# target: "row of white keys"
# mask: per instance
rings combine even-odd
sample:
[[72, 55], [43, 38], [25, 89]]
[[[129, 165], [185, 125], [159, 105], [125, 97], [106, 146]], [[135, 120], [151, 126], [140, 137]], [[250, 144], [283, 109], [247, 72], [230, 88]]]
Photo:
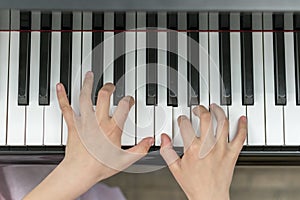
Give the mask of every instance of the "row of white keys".
[[[177, 121], [177, 120], [180, 115], [184, 115], [189, 116], [190, 114], [190, 108], [188, 107], [187, 96], [187, 33], [183, 32], [179, 32], [178, 35], [178, 107], [174, 107], [173, 110], [173, 145], [176, 147], [182, 147], [183, 145], [183, 141], [181, 136], [179, 127]], [[186, 24], [186, 13], [181, 11], [178, 15], [178, 26], [179, 30], [186, 30], [187, 25]]]
[[[19, 69], [19, 40], [20, 32], [11, 32], [10, 37], [10, 47], [9, 70], [9, 79], [8, 102], [8, 122], [7, 133], [9, 133], [7, 136], [7, 145], [24, 145], [25, 141], [25, 118], [26, 120], [25, 106], [18, 106], [18, 81], [16, 81], [16, 77], [18, 77]], [[20, 12], [12, 9], [11, 14], [11, 29], [19, 29], [20, 25]]]
[[[159, 146], [161, 142], [161, 134], [164, 133], [168, 134], [172, 139], [172, 106], [167, 106], [167, 74], [168, 70], [167, 61], [167, 32], [158, 32], [158, 54], [157, 77], [157, 86], [158, 92], [157, 106], [155, 106], [155, 146]], [[162, 13], [158, 13], [158, 27], [163, 28], [167, 28], [167, 17], [165, 12], [160, 12]]]
[[[39, 106], [39, 92], [38, 94], [39, 88], [39, 80], [40, 58], [40, 38], [41, 32], [35, 31], [31, 33], [30, 64], [30, 71], [29, 96], [30, 102], [26, 109], [27, 109], [26, 116], [26, 130], [25, 145], [39, 145], [43, 144], [43, 140], [44, 116], [43, 117], [44, 111], [44, 106]], [[36, 11], [32, 13], [32, 30], [40, 30], [41, 13]]]
[[[137, 120], [136, 127], [136, 139], [139, 143], [143, 138], [148, 137], [154, 137], [154, 106], [150, 106], [146, 105], [146, 48], [146, 32], [141, 31], [136, 33], [137, 48], [136, 61], [137, 59], [136, 72], [136, 95], [137, 93], [136, 100], [136, 122]], [[137, 12], [137, 27], [145, 30], [146, 24], [146, 12]]]
[[[9, 41], [10, 33], [8, 31], [4, 32], [0, 32], [0, 45], [1, 43], [0, 50], [0, 94], [1, 92], [0, 101], [0, 145], [5, 145], [6, 143], [6, 139], [7, 117], [7, 103], [8, 85], [9, 57]], [[4, 11], [0, 11], [0, 27], [2, 30], [9, 30], [9, 14], [10, 14], [9, 10], [2, 10]]]
[[[290, 32], [284, 32], [285, 44], [285, 56], [286, 76], [287, 102], [286, 106], [284, 106], [284, 119], [285, 145], [299, 145], [300, 141], [300, 137], [299, 133], [300, 127], [299, 119], [300, 113], [300, 107], [296, 106], [295, 73], [294, 41], [294, 33]], [[287, 13], [284, 15], [285, 25], [285, 30], [293, 30], [293, 17], [292, 13]]]
[[[274, 96], [275, 92], [274, 85], [274, 58], [273, 54], [274, 50], [273, 45], [273, 32], [264, 32], [264, 39], [263, 43], [264, 49], [264, 63], [265, 85], [265, 108], [266, 114], [265, 112], [266, 132], [266, 145], [281, 145], [284, 143], [283, 130], [283, 106], [275, 106], [275, 100]], [[272, 30], [272, 13], [263, 13], [263, 28], [266, 30]]]
[[[238, 121], [241, 115], [246, 115], [246, 106], [243, 106], [241, 101], [242, 97], [242, 93], [241, 66], [241, 42], [240, 33], [238, 32], [233, 32], [231, 33], [230, 34], [230, 53], [231, 59], [230, 57], [231, 63], [231, 79], [232, 103], [228, 108], [229, 113], [228, 114], [230, 127], [229, 132], [229, 141], [233, 140], [235, 136], [238, 124]], [[239, 30], [240, 28], [240, 15], [237, 13], [234, 13], [230, 14], [230, 25], [231, 30]], [[246, 140], [245, 143], [246, 145]]]
[[[265, 145], [265, 123], [264, 92], [264, 73], [263, 68], [264, 64], [263, 51], [263, 33], [259, 32], [252, 32], [253, 44], [253, 67], [254, 101], [254, 105], [250, 106], [247, 106], [247, 111], [248, 133], [247, 137], [248, 141], [248, 145]], [[254, 30], [262, 30], [262, 13], [252, 13], [252, 26]]]
[[[50, 105], [45, 107], [44, 119], [45, 123], [44, 132], [44, 145], [60, 145], [62, 142], [62, 116], [56, 94], [56, 84], [60, 82], [60, 57], [61, 45], [60, 47], [61, 41], [61, 32], [52, 32], [51, 45], [51, 62], [50, 85]], [[52, 12], [52, 28], [55, 30], [61, 30], [61, 12]]]
[[[135, 61], [136, 57], [135, 53], [136, 43], [136, 33], [134, 32], [127, 32], [125, 33], [126, 41], [126, 48], [125, 69], [126, 70], [125, 77], [125, 95], [129, 95], [135, 98]], [[124, 126], [123, 132], [121, 140], [122, 145], [127, 146], [135, 145], [135, 135], [136, 137], [135, 128], [135, 104], [131, 109], [129, 113], [128, 117]], [[135, 12], [127, 12], [126, 15], [126, 24], [127, 30], [130, 30], [136, 27], [135, 22]]]

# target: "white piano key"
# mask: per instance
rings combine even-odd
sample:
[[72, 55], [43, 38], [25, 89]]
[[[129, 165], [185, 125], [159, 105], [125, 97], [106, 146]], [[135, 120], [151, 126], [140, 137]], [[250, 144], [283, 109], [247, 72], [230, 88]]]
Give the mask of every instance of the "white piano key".
[[[177, 122], [177, 118], [181, 115], [185, 115], [190, 118], [190, 108], [188, 107], [187, 94], [187, 86], [188, 82], [187, 77], [187, 33], [185, 32], [179, 32], [178, 35], [178, 84], [178, 98], [178, 107], [174, 107], [173, 110], [173, 145], [176, 147], [183, 147], [183, 143], [179, 127]], [[178, 28], [181, 30], [186, 30], [186, 14], [185, 12], [181, 12], [179, 13], [178, 14]]]
[[[274, 60], [273, 55], [274, 51], [273, 46], [273, 33], [269, 32], [264, 32], [264, 61], [264, 74], [266, 75], [265, 80], [265, 108], [266, 114], [265, 112], [266, 130], [266, 145], [283, 145], [284, 141], [283, 132], [283, 106], [275, 106], [275, 98], [274, 93], [275, 95], [274, 82]], [[268, 30], [272, 30], [272, 13], [263, 13], [263, 23], [264, 29]]]
[[[199, 32], [199, 61], [200, 65], [199, 70], [199, 75], [200, 101], [200, 105], [207, 107], [205, 108], [209, 108], [209, 59], [208, 38], [208, 32]], [[199, 128], [200, 122], [199, 117], [193, 114], [193, 108], [196, 106], [192, 106], [190, 112], [190, 114], [192, 122], [193, 127], [198, 137], [201, 134]], [[208, 13], [201, 13], [203, 12], [199, 13], [199, 29], [202, 30], [208, 30]]]
[[[104, 32], [104, 53], [103, 80], [103, 84], [108, 83], [113, 83], [114, 81], [114, 74], [113, 76], [114, 70], [114, 32]], [[107, 12], [105, 13], [104, 14], [104, 29], [107, 30], [114, 30], [114, 13], [112, 12]], [[116, 106], [113, 106], [113, 96], [112, 94], [110, 103], [111, 107], [110, 114], [111, 116], [112, 114], [116, 108]]]
[[[248, 145], [265, 145], [265, 123], [264, 116], [265, 118], [264, 100], [265, 102], [264, 95], [264, 73], [263, 68], [264, 64], [263, 55], [263, 34], [260, 32], [252, 32], [253, 44], [253, 72], [254, 78], [253, 76], [254, 86], [254, 105], [250, 106], [247, 106], [247, 110], [248, 132], [247, 138], [248, 142]], [[253, 13], [252, 18], [252, 25], [254, 30], [262, 30], [262, 13]]]
[[[161, 142], [161, 134], [164, 133], [168, 134], [172, 139], [172, 106], [167, 106], [167, 73], [168, 69], [167, 62], [167, 51], [163, 51], [167, 49], [167, 32], [158, 32], [158, 65], [157, 70], [158, 92], [157, 106], [155, 106], [155, 146], [159, 146]], [[158, 26], [161, 28], [166, 26], [167, 17], [165, 12], [158, 13]]]
[[[208, 32], [200, 32], [199, 35], [199, 43], [200, 47], [199, 50], [200, 56], [199, 54], [200, 64], [200, 79], [199, 77], [200, 85], [200, 105], [202, 105], [208, 108], [210, 103], [209, 102], [209, 53], [209, 49], [208, 44], [209, 40], [209, 36]], [[208, 30], [208, 13], [201, 13], [203, 12], [199, 13], [199, 22], [200, 30]]]
[[[285, 139], [285, 145], [299, 145], [300, 141], [300, 136], [299, 132], [300, 128], [299, 118], [300, 114], [300, 107], [296, 105], [296, 96], [295, 85], [296, 87], [295, 78], [295, 69], [294, 40], [294, 36], [292, 32], [284, 32], [285, 42], [285, 58], [287, 83], [286, 87], [287, 91], [287, 103], [284, 107]], [[293, 30], [293, 13], [285, 13], [285, 30]]]
[[[40, 57], [40, 32], [31, 32], [31, 39], [30, 68], [29, 99], [30, 103], [27, 107], [26, 118], [26, 145], [42, 145], [43, 141], [44, 117], [43, 119], [44, 113], [44, 106], [39, 106], [39, 79]], [[40, 30], [40, 24], [41, 16], [40, 12], [32, 12], [32, 30]]]
[[193, 110], [196, 106], [194, 105], [190, 107], [190, 117], [192, 125], [193, 128], [197, 137], [200, 137], [200, 121], [199, 117], [194, 114], [193, 111]]
[[[82, 83], [83, 83], [85, 75], [87, 72], [92, 70], [92, 65], [91, 67], [92, 61], [92, 54], [91, 56], [92, 50], [92, 32], [90, 31], [84, 31], [82, 34], [82, 79], [81, 77]], [[83, 12], [83, 30], [92, 30], [92, 13], [90, 12]]]
[[[231, 33], [230, 34], [230, 49], [231, 71], [231, 79], [232, 85], [231, 83], [232, 99], [232, 105], [228, 106], [228, 110], [229, 112], [228, 114], [230, 127], [229, 134], [229, 141], [231, 141], [235, 136], [238, 124], [238, 121], [241, 115], [246, 115], [246, 106], [242, 106], [242, 91], [241, 68], [241, 42], [240, 33], [238, 32], [233, 32]], [[239, 30], [240, 28], [240, 15], [237, 13], [234, 13], [230, 14], [230, 26], [231, 30]], [[246, 140], [245, 143], [246, 145]]]
[[[136, 106], [136, 114], [137, 119], [136, 130], [137, 137], [136, 139], [139, 143], [143, 138], [148, 137], [154, 137], [154, 106], [147, 106], [146, 103], [146, 32], [137, 32], [136, 37], [137, 35], [137, 64], [136, 69], [137, 77], [137, 84], [136, 91], [137, 89]], [[137, 27], [144, 30], [146, 26], [146, 12], [137, 12]]]
[[[135, 54], [135, 47], [136, 33], [134, 32], [126, 32], [126, 49], [125, 68], [126, 72], [125, 73], [125, 95], [129, 95], [135, 98], [135, 60], [136, 59]], [[133, 106], [130, 111], [127, 119], [125, 123], [121, 140], [121, 144], [126, 146], [127, 145], [132, 146], [130, 145], [135, 145], [135, 106]], [[129, 12], [127, 13], [126, 14], [126, 25], [128, 30], [134, 29], [135, 25], [135, 12]]]
[[[0, 50], [0, 94], [1, 92], [0, 101], [0, 145], [5, 145], [6, 143], [6, 139], [7, 117], [7, 106], [8, 84], [8, 74], [9, 62], [8, 64], [9, 58], [9, 45], [10, 35], [8, 31], [4, 32], [0, 32], [0, 45], [1, 43]], [[9, 30], [9, 10], [5, 10], [0, 12], [0, 28], [4, 30]]]
[[[19, 64], [19, 32], [10, 32], [10, 49], [9, 72], [9, 79], [8, 114], [8, 122], [7, 133], [9, 133], [7, 136], [7, 145], [24, 145], [25, 141], [25, 106], [18, 106], [18, 78]], [[20, 15], [19, 11], [11, 11], [11, 25], [13, 29], [19, 29], [19, 23]]]
[[[201, 62], [202, 62], [201, 58], [200, 57], [203, 52], [201, 52], [202, 45], [201, 42], [203, 42], [204, 42], [202, 37], [202, 41], [201, 40], [200, 36], [201, 37], [200, 33], [202, 32], [199, 32], [199, 73], [199, 89], [200, 101], [202, 100], [201, 96], [201, 92], [205, 93], [205, 91], [201, 91], [201, 85], [203, 84], [204, 80], [201, 81], [202, 76], [200, 71], [202, 67], [207, 69], [208, 65], [203, 66]], [[194, 114], [193, 111], [193, 110], [196, 106], [195, 107], [194, 105], [190, 107], [190, 116], [191, 122], [197, 136], [199, 137], [200, 135], [200, 128], [199, 130], [200, 121], [199, 117]], [[205, 23], [205, 20], [208, 20], [207, 16], [206, 14], [206, 18], [204, 13], [200, 18], [201, 13], [200, 12], [199, 19], [199, 30], [201, 27], [202, 31], [205, 27], [207, 30], [207, 21]], [[208, 93], [204, 95], [203, 99], [204, 101], [206, 100], [205, 97], [207, 97]], [[205, 57], [203, 61], [204, 63], [205, 61]], [[199, 101], [200, 105], [202, 104]], [[206, 70], [204, 69], [203, 69], [204, 71]], [[204, 17], [203, 19], [201, 18]], [[206, 43], [208, 42], [207, 40]], [[205, 26], [206, 24], [206, 28]], [[194, 42], [196, 42], [195, 40]], [[191, 62], [190, 60], [189, 62]], [[208, 91], [207, 89], [206, 91]]]
[[[207, 107], [205, 108], [209, 108], [209, 61], [208, 36], [208, 32], [199, 32], [199, 65], [200, 63], [199, 72], [199, 78], [200, 100], [200, 105]], [[193, 114], [193, 110], [195, 106], [191, 106], [190, 114], [192, 122], [193, 127], [198, 137], [199, 135], [200, 137], [200, 128], [199, 130], [200, 122], [199, 117]], [[208, 30], [208, 13], [204, 13], [203, 12], [199, 13], [199, 30]]]
[[[227, 116], [228, 116], [227, 111], [227, 106], [221, 106], [220, 103], [220, 80], [221, 82], [219, 68], [220, 68], [219, 63], [219, 33], [217, 32], [209, 32], [209, 71], [210, 81], [209, 85], [210, 91], [210, 103], [215, 103], [221, 107], [224, 111], [226, 115]], [[212, 30], [218, 30], [218, 13], [211, 12], [213, 13], [209, 13], [209, 29]]]
[[[72, 35], [72, 65], [71, 86], [72, 90], [71, 95], [71, 105], [73, 109], [76, 113], [79, 113], [79, 97], [81, 85], [81, 36], [81, 32], [73, 32]], [[81, 28], [81, 21], [82, 17], [81, 12], [74, 12], [73, 15], [73, 29], [76, 30], [80, 30]], [[65, 120], [63, 122], [63, 127], [62, 144], [66, 146], [68, 135], [68, 131], [67, 126]]]
[[[44, 145], [62, 145], [62, 116], [56, 94], [56, 84], [60, 82], [60, 56], [61, 32], [52, 32], [51, 45], [51, 62], [50, 85], [50, 105], [45, 107], [44, 119], [45, 123], [44, 132]], [[61, 26], [61, 12], [52, 12], [52, 26], [54, 30], [59, 30]]]

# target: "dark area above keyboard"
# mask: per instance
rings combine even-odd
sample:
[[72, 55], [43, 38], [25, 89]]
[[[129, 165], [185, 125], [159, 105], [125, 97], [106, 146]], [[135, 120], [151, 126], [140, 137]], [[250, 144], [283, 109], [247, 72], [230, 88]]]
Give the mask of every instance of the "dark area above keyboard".
[[133, 0], [112, 0], [108, 1], [104, 0], [54, 0], [50, 1], [44, 0], [0, 0], [0, 8], [22, 9], [37, 10], [35, 9], [52, 10], [110, 10], [117, 11], [121, 10], [125, 11], [134, 10], [167, 10], [184, 11], [188, 10], [215, 11], [286, 11], [295, 11], [300, 10], [300, 5], [298, 0], [250, 0], [209, 0], [211, 1], [203, 0], [153, 0], [149, 1]]

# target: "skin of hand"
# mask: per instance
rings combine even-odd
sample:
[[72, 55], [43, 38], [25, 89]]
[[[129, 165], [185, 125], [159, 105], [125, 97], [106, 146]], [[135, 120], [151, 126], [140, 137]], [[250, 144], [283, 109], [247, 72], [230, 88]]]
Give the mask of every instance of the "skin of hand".
[[[211, 113], [203, 106], [196, 106], [193, 111], [200, 119], [200, 138], [196, 137], [195, 132], [189, 120], [186, 116], [179, 116], [178, 121], [185, 148], [184, 157], [176, 159], [173, 163], [168, 163], [171, 172], [187, 196], [191, 200], [229, 200], [229, 190], [236, 162], [245, 140], [247, 132], [247, 121], [245, 116], [241, 116], [238, 123], [237, 133], [234, 139], [228, 143], [229, 123], [224, 113], [223, 109], [213, 103], [210, 107], [216, 118], [218, 124], [216, 130], [216, 134], [219, 136], [215, 144], [205, 157], [200, 157], [199, 155], [200, 149], [206, 140], [205, 137], [215, 137], [213, 134], [212, 121]], [[174, 152], [171, 141], [167, 134], [162, 134], [161, 154], [164, 158], [174, 155]], [[185, 143], [189, 143], [188, 147]]]
[[[113, 175], [119, 172], [119, 171], [112, 169], [94, 158], [85, 148], [80, 139], [75, 125], [74, 112], [68, 101], [65, 90], [62, 84], [58, 83], [57, 86], [57, 95], [60, 107], [68, 128], [68, 137], [64, 159], [42, 182], [27, 195], [24, 199], [74, 199], [76, 198], [85, 192], [96, 183]], [[128, 96], [123, 98], [119, 103], [117, 108], [112, 117], [109, 116], [110, 102], [110, 98], [115, 88], [113, 84], [108, 83], [103, 86], [99, 92], [95, 110], [99, 125], [113, 144], [121, 149], [121, 139], [123, 124], [117, 124], [115, 119], [120, 118], [127, 118], [129, 110], [134, 104], [133, 98]], [[146, 154], [154, 142], [154, 138], [144, 138], [140, 143], [130, 149], [126, 150], [133, 153]], [[92, 88], [93, 80], [93, 74], [88, 71], [82, 88]], [[89, 99], [85, 104], [93, 108], [91, 99]], [[83, 87], [86, 85], [90, 87]], [[86, 91], [89, 93], [92, 91]]]

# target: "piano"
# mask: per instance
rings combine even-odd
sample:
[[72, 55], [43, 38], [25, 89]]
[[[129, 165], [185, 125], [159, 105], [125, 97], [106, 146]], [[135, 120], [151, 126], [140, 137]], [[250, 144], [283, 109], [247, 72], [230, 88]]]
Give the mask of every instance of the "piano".
[[108, 81], [117, 85], [111, 104], [113, 110], [121, 98], [126, 95], [134, 96], [136, 103], [129, 115], [122, 138], [122, 147], [127, 148], [133, 146], [143, 137], [155, 136], [155, 144], [147, 157], [139, 162], [154, 165], [163, 164], [158, 152], [160, 142], [160, 134], [166, 131], [173, 139], [175, 148], [182, 154], [182, 144], [176, 119], [181, 113], [189, 116], [196, 130], [200, 121], [192, 114], [192, 108], [199, 104], [208, 105], [213, 102], [221, 105], [230, 121], [229, 141], [234, 137], [237, 119], [241, 115], [246, 115], [248, 119], [248, 136], [238, 160], [238, 165], [300, 165], [300, 3], [296, 0], [229, 0], [225, 1], [213, 0], [154, 0], [150, 1], [128, 0], [84, 0], [51, 0], [1, 0], [0, 8], [0, 165], [11, 164], [56, 164], [63, 158], [67, 135], [67, 129], [60, 112], [55, 92], [55, 84], [61, 81], [64, 85], [71, 103], [76, 110], [76, 103], [84, 75], [87, 71], [93, 70], [95, 77], [92, 99], [95, 105], [99, 88]]

